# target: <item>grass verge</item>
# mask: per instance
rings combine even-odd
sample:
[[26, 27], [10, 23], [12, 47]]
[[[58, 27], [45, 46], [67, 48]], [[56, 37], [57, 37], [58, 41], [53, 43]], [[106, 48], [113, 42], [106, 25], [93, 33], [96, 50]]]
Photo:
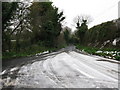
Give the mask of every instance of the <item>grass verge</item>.
[[76, 45], [76, 48], [80, 50], [82, 50], [88, 53], [93, 55], [97, 55], [102, 56], [106, 58], [113, 59], [120, 61], [120, 49], [110, 48], [105, 48], [101, 49], [93, 47], [84, 46], [78, 45]]
[[33, 45], [35, 46], [29, 47], [27, 48], [18, 52], [13, 52], [15, 51], [9, 52], [3, 52], [2, 55], [2, 60], [8, 60], [22, 57], [34, 56], [35, 55], [38, 53], [42, 53], [46, 51], [51, 52], [56, 51], [62, 48], [64, 48], [64, 46], [60, 46], [56, 48], [52, 47], [51, 48], [43, 46]]

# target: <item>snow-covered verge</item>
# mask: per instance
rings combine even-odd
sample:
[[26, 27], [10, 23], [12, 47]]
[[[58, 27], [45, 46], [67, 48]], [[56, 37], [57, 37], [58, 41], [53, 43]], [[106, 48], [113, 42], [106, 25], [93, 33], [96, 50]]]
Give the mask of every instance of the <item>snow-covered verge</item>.
[[88, 54], [92, 55], [96, 55], [104, 57], [110, 59], [112, 59], [120, 61], [120, 50], [119, 49], [111, 48], [105, 48], [101, 49], [101, 48], [90, 47], [77, 45], [76, 48], [77, 48], [76, 51], [84, 54], [86, 54], [90, 55]]
[[[12, 81], [8, 75], [6, 79], [7, 80], [2, 80], [1, 84], [2, 83], [4, 82], [4, 84], [9, 85], [7, 86], [12, 85], [16, 87], [16, 88], [20, 87], [33, 88], [118, 88], [118, 64], [116, 63], [109, 62], [105, 61], [101, 61], [105, 58], [99, 57], [91, 56], [80, 54], [76, 52], [72, 51], [68, 52], [64, 52], [50, 57], [45, 60], [41, 61], [37, 61], [33, 63], [25, 65], [19, 68], [17, 67], [10, 69], [10, 73], [14, 73], [17, 69], [18, 71], [16, 75], [18, 77], [13, 80]], [[3, 71], [4, 74], [7, 71]]]
[[37, 53], [34, 55], [38, 56], [39, 55], [48, 54], [49, 52], [50, 51], [45, 51], [41, 53]]
[[110, 59], [115, 59], [120, 60], [120, 51], [96, 51], [95, 54], [103, 56]]

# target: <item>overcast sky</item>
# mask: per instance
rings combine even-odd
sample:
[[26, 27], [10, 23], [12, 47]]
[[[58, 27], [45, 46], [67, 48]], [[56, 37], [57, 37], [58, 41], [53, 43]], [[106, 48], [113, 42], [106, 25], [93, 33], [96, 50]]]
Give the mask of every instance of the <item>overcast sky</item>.
[[92, 16], [93, 20], [94, 21], [89, 24], [89, 28], [95, 25], [99, 24], [103, 22], [109, 21], [115, 19], [119, 18], [118, 17], [118, 3], [120, 0], [51, 0], [53, 1], [53, 5], [54, 5], [59, 8], [59, 10], [63, 11], [65, 16], [66, 16], [65, 23], [66, 21], [66, 26], [68, 26], [74, 29], [73, 22], [74, 17], [76, 17], [78, 15], [84, 14]]

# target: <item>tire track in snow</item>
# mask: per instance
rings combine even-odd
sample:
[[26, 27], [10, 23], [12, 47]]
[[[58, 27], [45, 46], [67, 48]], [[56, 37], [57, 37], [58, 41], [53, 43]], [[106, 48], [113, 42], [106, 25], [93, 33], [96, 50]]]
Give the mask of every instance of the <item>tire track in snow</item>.
[[62, 86], [64, 88], [68, 87], [63, 83], [62, 82], [61, 77], [60, 79], [60, 75], [59, 77], [58, 75], [54, 69], [52, 63], [53, 60], [52, 59], [49, 63], [49, 65], [50, 69], [53, 74], [53, 75], [56, 79], [58, 83], [58, 85], [59, 83], [61, 87]]
[[[58, 73], [59, 74], [61, 73], [57, 70], [55, 70], [54, 71], [55, 67], [52, 67], [53, 71], [55, 72], [53, 73], [57, 75], [56, 76], [60, 79], [63, 78], [62, 82], [66, 85], [70, 85], [66, 87], [78, 87], [79, 89], [80, 86], [82, 87], [85, 87], [84, 85], [89, 84], [89, 83], [88, 81], [91, 81], [92, 83], [91, 82], [90, 85], [87, 86], [89, 86], [94, 85], [92, 84], [96, 82], [93, 82], [93, 80], [92, 79], [87, 77], [88, 76], [83, 75], [86, 74], [82, 72], [82, 74], [80, 70], [78, 72], [77, 68], [70, 67], [72, 66], [68, 64], [64, 61], [66, 60], [62, 60], [67, 56], [69, 60], [69, 56], [71, 58], [67, 53], [63, 53], [66, 54], [62, 57], [60, 59], [58, 63], [62, 63], [59, 65], [64, 65], [60, 67], [64, 67], [64, 69], [65, 71], [67, 67], [67, 70], [65, 74], [66, 75], [61, 76], [61, 78], [58, 77]], [[81, 85], [84, 81], [85, 84], [83, 85], [82, 86]], [[68, 76], [67, 74], [70, 72], [70, 73]], [[52, 61], [51, 64], [53, 64]], [[74, 73], [73, 75], [71, 74]], [[69, 77], [70, 74], [70, 79]], [[70, 64], [70, 61], [69, 62]], [[66, 82], [63, 82], [64, 81]], [[77, 84], [78, 83], [80, 84]]]
[[[90, 73], [85, 73], [85, 71], [80, 70], [81, 67], [78, 66], [83, 65], [83, 68], [85, 68], [86, 67], [86, 64], [85, 64], [81, 62], [76, 59], [74, 56], [74, 60], [72, 59], [73, 62], [72, 63], [73, 63], [73, 67], [72, 68], [75, 68], [76, 67], [76, 70], [77, 70], [83, 73], [83, 74], [89, 77], [89, 79], [92, 83], [94, 83], [94, 85], [99, 86], [100, 85], [100, 87], [105, 87], [105, 85], [104, 84], [106, 84], [106, 87], [108, 83], [112, 85], [115, 85], [116, 82], [117, 82], [117, 80], [113, 78], [110, 77], [105, 75], [106, 75], [88, 66], [87, 66], [91, 70], [91, 73], [95, 73], [96, 72], [96, 74], [99, 74], [101, 77], [106, 77], [106, 78], [109, 78], [105, 80], [103, 79], [103, 81], [101, 80], [101, 78], [91, 77]], [[66, 62], [66, 64], [69, 64]], [[77, 60], [76, 62], [75, 60]], [[115, 86], [112, 86], [115, 87]], [[79, 64], [79, 63], [81, 63]], [[98, 82], [100, 82], [98, 83]], [[105, 83], [103, 84], [103, 83]], [[71, 55], [70, 55], [71, 56]], [[109, 80], [110, 79], [110, 80]], [[103, 82], [103, 83], [102, 82]]]
[[[93, 73], [97, 72], [95, 73], [98, 74], [100, 77], [100, 75], [104, 77], [108, 78], [108, 81], [110, 79], [112, 81], [116, 81], [114, 82], [119, 81], [103, 73], [98, 71], [98, 70], [95, 69], [97, 68], [91, 67], [89, 66], [84, 63], [81, 63], [80, 60], [76, 59], [77, 61], [73, 63], [77, 63], [75, 64], [79, 66], [78, 64], [79, 62], [82, 66], [83, 65], [84, 68], [91, 70], [91, 72], [95, 72]], [[90, 73], [89, 72], [89, 74], [90, 74]], [[94, 76], [95, 76], [95, 75], [94, 74]]]
[[[118, 83], [115, 81], [113, 81], [117, 79], [114, 79], [105, 74], [105, 72], [100, 72], [99, 69], [103, 70], [102, 69], [104, 68], [98, 68], [102, 66], [99, 65], [99, 66], [94, 65], [96, 63], [92, 63], [96, 60], [92, 60], [92, 57], [90, 61], [83, 57], [80, 58], [85, 60], [79, 60], [79, 59], [76, 55], [80, 54], [78, 53], [71, 55], [72, 54], [70, 51], [70, 54], [65, 52], [63, 52], [53, 56], [49, 57], [49, 59], [44, 60], [35, 62], [29, 65], [24, 65], [24, 67], [21, 73], [27, 74], [25, 75], [26, 76], [21, 76], [20, 80], [18, 81], [25, 80], [21, 83], [26, 83], [27, 86], [27, 83], [29, 87], [30, 83], [32, 87], [35, 87], [35, 83], [37, 82], [33, 80], [38, 80], [36, 87], [41, 87], [59, 88], [68, 88], [75, 87], [82, 88], [95, 87], [93, 88], [99, 87], [101, 88], [105, 87], [105, 88], [115, 87], [118, 86], [114, 84]], [[27, 80], [30, 79], [31, 81]], [[27, 75], [29, 76], [27, 77], [26, 75]], [[89, 65], [90, 64], [91, 64], [93, 65]], [[111, 69], [110, 67], [109, 69]]]
[[[64, 89], [64, 85], [62, 85], [60, 81], [57, 77], [58, 76], [55, 76], [54, 72], [53, 74], [48, 71], [49, 70], [46, 70], [50, 68], [50, 69], [53, 73], [53, 69], [51, 69], [49, 64], [49, 68], [48, 68], [45, 69], [44, 65], [46, 64], [47, 60], [44, 61], [43, 60], [40, 66], [41, 66], [42, 73], [46, 76], [53, 82], [54, 82], [54, 84], [58, 87], [63, 87]], [[48, 60], [51, 61], [53, 60]], [[49, 63], [50, 63], [50, 62], [49, 61]]]
[[[118, 74], [116, 70], [118, 70], [114, 68], [114, 69], [116, 72], [113, 73], [113, 71], [112, 71], [113, 69], [110, 68], [110, 67], [109, 67], [103, 63], [102, 65], [101, 62], [98, 62], [96, 60], [93, 60], [93, 61], [89, 61], [84, 58], [81, 57], [81, 59], [77, 57], [78, 55], [81, 55], [81, 54], [75, 52], [71, 52], [68, 54], [74, 58], [75, 58], [82, 62], [91, 67], [92, 66], [93, 67], [93, 65], [96, 70], [100, 71], [101, 73], [105, 73], [107, 75], [117, 80], [118, 79]], [[117, 64], [115, 64], [117, 68]], [[77, 56], [75, 54], [77, 54]], [[115, 74], [113, 75], [113, 74]], [[90, 57], [90, 56], [89, 56]], [[106, 62], [105, 62], [106, 63]], [[111, 74], [110, 74], [111, 73]], [[115, 76], [114, 75], [115, 75]]]

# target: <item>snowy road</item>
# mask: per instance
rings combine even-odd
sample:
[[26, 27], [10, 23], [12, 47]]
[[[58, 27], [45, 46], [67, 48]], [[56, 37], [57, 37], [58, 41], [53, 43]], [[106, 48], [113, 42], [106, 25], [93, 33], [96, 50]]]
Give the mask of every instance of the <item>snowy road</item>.
[[49, 57], [45, 60], [39, 61], [33, 62], [35, 63], [25, 65], [20, 68], [17, 75], [18, 76], [14, 81], [14, 85], [15, 87], [38, 88], [118, 88], [118, 64], [102, 60], [105, 58], [94, 56], [90, 56], [81, 54], [74, 51], [70, 51], [68, 52], [63, 52], [59, 54], [55, 55], [47, 56]]
[[50, 56], [49, 55], [49, 59], [41, 61], [38, 61], [31, 64], [25, 65], [27, 66], [22, 66], [18, 73], [19, 77], [15, 80], [15, 86], [20, 87], [25, 87], [44, 88], [117, 88], [118, 86], [118, 65], [115, 63], [113, 63], [105, 61], [99, 61], [103, 59], [104, 58], [99, 57], [89, 56], [77, 53], [73, 51], [71, 51], [67, 53], [65, 52], [56, 55]]

